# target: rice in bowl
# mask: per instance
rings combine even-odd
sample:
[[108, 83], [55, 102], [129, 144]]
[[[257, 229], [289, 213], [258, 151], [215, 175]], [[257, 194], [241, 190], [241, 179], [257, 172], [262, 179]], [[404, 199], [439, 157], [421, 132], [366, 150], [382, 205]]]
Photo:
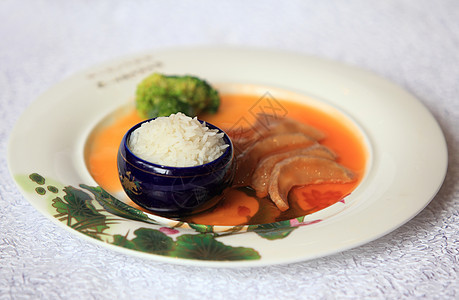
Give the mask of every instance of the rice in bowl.
[[128, 145], [130, 150], [139, 157], [149, 162], [161, 165], [175, 167], [192, 167], [208, 163], [220, 157], [228, 146], [223, 139], [224, 133], [220, 132], [216, 129], [211, 129], [206, 126], [205, 122], [201, 123], [196, 117], [192, 118], [182, 113], [171, 114], [169, 117], [160, 117], [144, 123], [138, 128], [131, 133]]

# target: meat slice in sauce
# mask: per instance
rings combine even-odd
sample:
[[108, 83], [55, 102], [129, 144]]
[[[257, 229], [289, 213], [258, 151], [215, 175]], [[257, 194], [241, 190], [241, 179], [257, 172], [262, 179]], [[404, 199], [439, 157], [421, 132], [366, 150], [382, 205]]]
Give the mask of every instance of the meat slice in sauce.
[[287, 133], [285, 134], [277, 134], [264, 137], [255, 143], [251, 144], [247, 149], [236, 158], [236, 165], [235, 176], [233, 186], [249, 186], [252, 175], [260, 160], [266, 156], [297, 148], [302, 148], [317, 144], [317, 141], [301, 133]]
[[295, 133], [301, 133], [319, 141], [325, 138], [325, 134], [319, 130], [312, 126], [296, 121], [296, 120], [284, 117], [279, 117], [267, 114], [257, 114], [257, 120], [253, 127], [259, 132], [263, 132], [265, 131], [271, 134], [284, 133], [288, 132]]
[[272, 135], [290, 133], [300, 133], [310, 137], [315, 140], [320, 141], [326, 136], [321, 131], [309, 125], [304, 124], [292, 119], [265, 114], [259, 114], [256, 122], [251, 127], [245, 128], [238, 127], [238, 128], [225, 130], [231, 139], [236, 150], [240, 151], [263, 138]]
[[346, 183], [354, 180], [354, 174], [348, 169], [332, 160], [324, 158], [305, 155], [297, 156], [285, 159], [275, 165], [272, 171], [270, 180], [269, 181], [268, 192], [271, 199], [282, 212], [289, 208], [288, 199], [288, 192], [295, 186], [302, 186], [311, 184], [326, 183]]
[[229, 137], [230, 137], [236, 152], [234, 153], [237, 155], [244, 151], [249, 145], [254, 143], [262, 137], [261, 133], [257, 131], [253, 128], [238, 128], [236, 129], [231, 129], [225, 130]]
[[256, 192], [257, 197], [266, 197], [268, 194], [268, 185], [272, 170], [277, 163], [285, 159], [302, 155], [306, 155], [318, 157], [322, 157], [331, 160], [336, 160], [336, 154], [332, 151], [326, 147], [319, 144], [315, 144], [305, 148], [299, 148], [295, 149], [285, 152], [273, 154], [265, 157], [260, 160], [252, 176], [251, 181], [249, 184]]

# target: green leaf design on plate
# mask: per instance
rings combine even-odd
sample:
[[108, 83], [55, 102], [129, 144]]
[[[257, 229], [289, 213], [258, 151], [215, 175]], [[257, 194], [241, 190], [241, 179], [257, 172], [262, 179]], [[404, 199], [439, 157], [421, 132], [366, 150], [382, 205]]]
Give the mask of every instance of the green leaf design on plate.
[[297, 222], [303, 222], [306, 216], [302, 216], [295, 218], [299, 221]]
[[[253, 248], [229, 246], [217, 240], [229, 235], [240, 234], [244, 226], [235, 226], [223, 233], [215, 233], [213, 225], [187, 224], [191, 228], [199, 233], [178, 235], [175, 240], [157, 229], [138, 227], [134, 232], [135, 238], [128, 239], [129, 232], [124, 235], [112, 231], [104, 232], [108, 229], [113, 230], [110, 225], [126, 219], [138, 221], [159, 225], [155, 220], [149, 218], [147, 214], [120, 201], [100, 187], [94, 187], [83, 184], [80, 185], [81, 189], [70, 186], [62, 187], [58, 184], [59, 188], [49, 184], [45, 188], [39, 186], [35, 192], [41, 194], [46, 193], [46, 189], [52, 193], [64, 193], [65, 195], [47, 199], [58, 213], [53, 216], [73, 229], [99, 240], [105, 237], [102, 241], [118, 246], [139, 251], [178, 258], [221, 261], [251, 260], [260, 259], [260, 254]], [[299, 227], [294, 225], [303, 221], [305, 217], [297, 217], [292, 224], [290, 220], [258, 225], [248, 225], [247, 232], [254, 232], [264, 239], [273, 240], [285, 238], [294, 230]], [[39, 185], [45, 185], [45, 178], [37, 173], [29, 174], [28, 179]], [[27, 189], [29, 185], [17, 174], [17, 181]], [[91, 202], [95, 200], [104, 208], [98, 210]], [[179, 222], [174, 227], [181, 227], [187, 223]], [[122, 219], [110, 217], [115, 215]]]
[[44, 195], [46, 194], [46, 190], [42, 187], [39, 187], [35, 188], [36, 193], [40, 195]]
[[209, 260], [222, 261], [247, 260], [261, 259], [258, 252], [251, 248], [229, 246], [216, 240], [214, 234], [187, 234], [177, 237], [176, 242], [171, 238], [157, 229], [145, 228], [140, 228], [134, 231], [135, 237], [131, 241], [126, 236], [118, 235], [114, 235], [114, 239], [112, 244], [139, 251], [174, 257], [189, 259]]
[[258, 252], [251, 248], [239, 247], [234, 247], [226, 245], [216, 240], [214, 235], [210, 234], [205, 234], [191, 235], [187, 234], [178, 237], [176, 243], [176, 247], [174, 251], [171, 255], [182, 258], [193, 259], [225, 261], [246, 260], [253, 260], [261, 258]]
[[100, 187], [92, 187], [84, 184], [80, 184], [80, 188], [81, 187], [89, 191], [94, 194], [96, 201], [107, 211], [112, 214], [125, 218], [133, 220], [145, 222], [153, 224], [158, 224], [155, 220], [151, 219], [142, 211], [128, 205], [117, 199]]
[[37, 184], [41, 185], [45, 184], [45, 178], [39, 174], [37, 173], [33, 173], [29, 175], [29, 177], [32, 181], [37, 183]]
[[213, 233], [214, 231], [214, 226], [212, 225], [207, 225], [197, 224], [189, 223], [188, 225], [193, 229], [197, 231], [197, 232], [204, 233]]
[[50, 185], [48, 186], [47, 187], [47, 188], [50, 192], [55, 193], [55, 194], [59, 192], [58, 188], [54, 186]]
[[157, 254], [166, 255], [176, 246], [173, 240], [165, 234], [156, 229], [144, 228], [140, 228], [133, 232], [137, 236], [131, 241], [136, 245], [136, 249], [145, 252], [153, 253]]
[[113, 244], [127, 248], [144, 252], [152, 253], [162, 255], [168, 255], [175, 247], [175, 243], [172, 238], [169, 237], [165, 234], [158, 230], [149, 228], [145, 228], [141, 227], [133, 232], [137, 236], [131, 240], [128, 240], [125, 236], [119, 235], [114, 235], [114, 239]]
[[91, 197], [83, 191], [70, 186], [66, 186], [63, 190], [66, 194], [63, 198], [57, 197], [52, 200], [52, 205], [59, 214], [53, 215], [61, 221], [67, 221], [67, 225], [80, 232], [88, 235], [97, 239], [100, 239], [100, 235], [105, 229], [109, 228], [106, 216], [98, 212], [91, 202]]
[[299, 227], [292, 227], [289, 219], [288, 220], [272, 223], [257, 225], [249, 225], [247, 231], [253, 231], [261, 237], [266, 239], [271, 240], [281, 239], [286, 237], [294, 230]]
[[113, 236], [114, 240], [112, 244], [115, 245], [130, 249], [136, 249], [136, 244], [126, 238], [126, 236], [118, 235], [118, 234]]

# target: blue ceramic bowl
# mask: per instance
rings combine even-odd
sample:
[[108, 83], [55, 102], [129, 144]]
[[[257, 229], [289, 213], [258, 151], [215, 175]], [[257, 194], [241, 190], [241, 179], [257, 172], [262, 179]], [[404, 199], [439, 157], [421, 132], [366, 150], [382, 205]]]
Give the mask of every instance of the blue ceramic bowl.
[[[146, 209], [156, 214], [167, 217], [179, 217], [194, 214], [213, 207], [219, 200], [221, 192], [232, 183], [233, 175], [233, 145], [228, 136], [224, 133], [224, 142], [230, 145], [220, 157], [213, 161], [205, 164], [192, 167], [170, 167], [149, 162], [140, 158], [131, 152], [128, 146], [128, 142], [132, 132], [150, 119], [137, 124], [126, 133], [121, 142], [118, 153], [117, 160], [119, 176], [124, 190], [133, 202]], [[217, 129], [222, 132], [219, 128], [206, 122], [207, 126], [211, 129]]]

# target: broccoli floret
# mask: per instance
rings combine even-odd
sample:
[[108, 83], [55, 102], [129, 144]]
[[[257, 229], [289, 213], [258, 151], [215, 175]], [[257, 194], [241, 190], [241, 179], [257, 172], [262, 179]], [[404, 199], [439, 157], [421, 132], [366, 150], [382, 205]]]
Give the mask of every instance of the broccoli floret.
[[218, 110], [220, 103], [218, 92], [214, 89], [205, 81], [193, 76], [168, 76], [157, 73], [154, 73], [146, 78], [137, 86], [136, 97], [136, 103], [137, 109], [141, 116], [148, 118], [163, 116], [168, 116], [173, 113], [181, 112], [189, 116], [195, 116], [201, 112], [214, 113]]

